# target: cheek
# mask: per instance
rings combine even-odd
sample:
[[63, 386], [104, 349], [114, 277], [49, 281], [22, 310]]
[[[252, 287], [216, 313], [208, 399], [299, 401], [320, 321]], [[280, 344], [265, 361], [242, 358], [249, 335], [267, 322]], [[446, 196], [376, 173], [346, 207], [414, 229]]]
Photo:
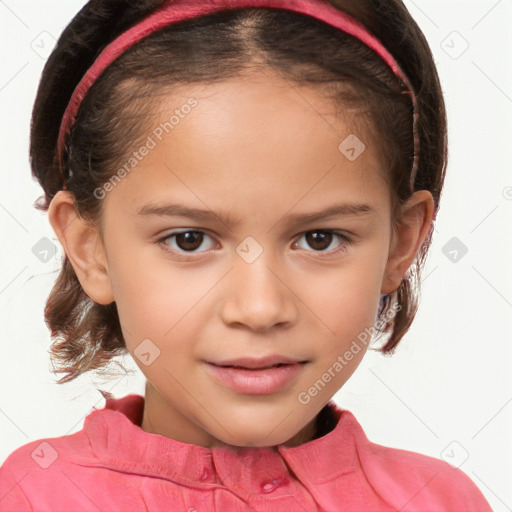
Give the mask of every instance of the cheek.
[[211, 270], [200, 270], [191, 266], [171, 264], [162, 257], [136, 256], [133, 252], [128, 256], [119, 253], [117, 258], [112, 258], [112, 271], [110, 275], [118, 311], [127, 345], [131, 351], [145, 338], [153, 340], [162, 350], [175, 342], [194, 337], [195, 333], [205, 323], [200, 321], [208, 293], [221, 276], [213, 275]]
[[294, 281], [299, 284], [294, 289], [303, 302], [306, 322], [319, 324], [326, 335], [327, 345], [345, 343], [347, 339], [355, 336], [366, 327], [372, 326], [374, 322], [378, 304], [381, 283], [379, 269], [363, 260], [357, 263], [344, 265], [338, 268], [322, 269], [314, 274], [305, 272]]
[[306, 323], [310, 326], [305, 328], [316, 341], [314, 348], [315, 364], [311, 366], [307, 374], [296, 390], [298, 403], [305, 406], [311, 404], [316, 406], [320, 403], [325, 403], [347, 382], [362, 360], [370, 344], [378, 303], [379, 291], [370, 272], [357, 272], [347, 268], [347, 270], [333, 272], [328, 279], [317, 280], [315, 285], [304, 291], [305, 302], [309, 308], [304, 308]]

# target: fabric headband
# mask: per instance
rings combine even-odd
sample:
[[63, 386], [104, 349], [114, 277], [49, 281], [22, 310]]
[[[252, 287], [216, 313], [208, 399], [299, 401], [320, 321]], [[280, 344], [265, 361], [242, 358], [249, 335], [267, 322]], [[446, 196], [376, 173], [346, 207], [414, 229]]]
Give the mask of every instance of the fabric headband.
[[76, 118], [81, 103], [94, 82], [110, 64], [136, 43], [157, 31], [176, 22], [187, 20], [221, 11], [251, 7], [281, 9], [304, 14], [324, 22], [358, 39], [378, 54], [388, 65], [406, 88], [402, 93], [410, 96], [413, 106], [414, 159], [410, 177], [410, 190], [414, 193], [414, 183], [417, 171], [419, 150], [419, 138], [417, 130], [417, 114], [416, 96], [409, 80], [396, 61], [377, 38], [372, 35], [359, 21], [322, 0], [167, 0], [152, 13], [130, 28], [105, 47], [85, 74], [75, 89], [63, 116], [60, 128], [57, 148], [64, 191], [67, 188], [63, 171], [63, 152], [66, 138]]

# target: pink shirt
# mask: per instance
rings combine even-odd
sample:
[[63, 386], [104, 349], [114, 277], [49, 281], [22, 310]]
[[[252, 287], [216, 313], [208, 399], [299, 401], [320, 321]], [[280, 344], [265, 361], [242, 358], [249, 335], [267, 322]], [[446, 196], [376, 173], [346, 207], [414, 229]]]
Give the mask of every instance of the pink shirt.
[[145, 398], [132, 393], [120, 399], [107, 400], [104, 409], [94, 409], [85, 419], [83, 429], [71, 435], [30, 442], [14, 451], [0, 469], [0, 512], [117, 512], [169, 511], [198, 512], [273, 511], [372, 512], [400, 511], [405, 512], [492, 512], [483, 495], [466, 474], [443, 461], [408, 451], [380, 446], [369, 441], [354, 416], [331, 401], [329, 405], [337, 421], [335, 428], [325, 435], [297, 447], [277, 446], [277, 453], [265, 448], [244, 448], [240, 456], [228, 448], [206, 448], [146, 432], [140, 428]]

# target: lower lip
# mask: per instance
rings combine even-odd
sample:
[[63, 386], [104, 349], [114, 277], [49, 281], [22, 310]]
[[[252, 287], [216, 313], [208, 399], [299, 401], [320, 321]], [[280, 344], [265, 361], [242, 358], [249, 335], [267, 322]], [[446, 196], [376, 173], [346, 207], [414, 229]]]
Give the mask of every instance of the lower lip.
[[218, 381], [235, 391], [246, 394], [257, 395], [262, 395], [276, 393], [284, 388], [294, 380], [301, 371], [304, 365], [303, 363], [290, 364], [277, 367], [258, 370], [242, 369], [238, 368], [217, 366], [208, 362], [206, 366], [211, 375]]

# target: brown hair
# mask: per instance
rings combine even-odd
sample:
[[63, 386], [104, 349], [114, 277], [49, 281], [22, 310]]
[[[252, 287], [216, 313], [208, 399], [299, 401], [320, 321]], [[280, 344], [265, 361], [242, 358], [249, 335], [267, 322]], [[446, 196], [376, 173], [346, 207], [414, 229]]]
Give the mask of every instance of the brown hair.
[[[292, 82], [330, 89], [335, 102], [358, 114], [358, 127], [377, 147], [389, 173], [387, 177], [393, 206], [393, 222], [397, 221], [398, 206], [410, 197], [409, 182], [413, 153], [411, 100], [401, 92], [398, 80], [385, 63], [370, 49], [353, 37], [308, 16], [283, 10], [246, 8], [222, 12], [178, 23], [157, 32], [138, 43], [114, 62], [93, 85], [83, 102], [66, 144], [64, 158], [68, 189], [74, 195], [78, 215], [94, 224], [101, 220], [102, 202], [92, 193], [112, 176], [133, 145], [141, 140], [161, 93], [172, 89], [173, 85], [219, 81], [238, 75], [258, 58]], [[30, 151], [32, 172], [46, 193], [34, 205], [46, 212], [53, 197], [63, 187], [56, 151], [60, 121], [74, 88], [101, 50], [127, 28], [159, 6], [162, 1], [90, 0], [63, 32], [43, 71], [33, 111]], [[432, 193], [437, 214], [447, 160], [447, 127], [445, 107], [438, 75], [428, 43], [401, 0], [328, 0], [331, 4], [362, 22], [388, 49], [408, 76], [417, 95], [420, 150], [415, 190], [425, 189]], [[108, 305], [95, 304], [85, 293], [68, 259], [64, 256], [62, 268], [47, 301], [44, 314], [53, 342], [50, 353], [55, 372], [67, 374], [57, 382], [67, 382], [88, 371], [105, 367], [113, 357], [127, 353], [115, 302]], [[430, 246], [433, 229], [429, 233], [398, 289], [384, 298], [379, 309], [379, 319], [384, 325], [378, 332], [389, 336], [379, 351], [391, 354], [412, 323], [418, 307], [420, 273]]]

